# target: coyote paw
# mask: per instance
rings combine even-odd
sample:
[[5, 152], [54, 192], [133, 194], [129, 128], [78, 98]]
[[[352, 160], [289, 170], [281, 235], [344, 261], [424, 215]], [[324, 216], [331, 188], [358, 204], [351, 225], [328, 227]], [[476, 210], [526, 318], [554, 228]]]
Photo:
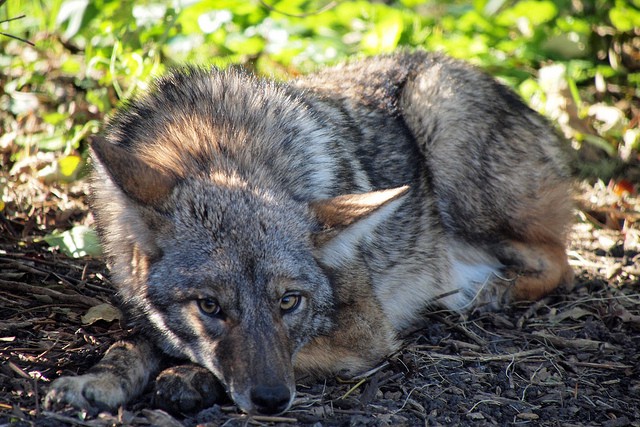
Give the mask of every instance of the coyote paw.
[[498, 311], [514, 301], [514, 294], [513, 292], [518, 280], [518, 273], [506, 269], [500, 272], [494, 273], [492, 277], [485, 283], [482, 286], [473, 297], [471, 303], [472, 312], [477, 313], [482, 313]]
[[88, 374], [72, 377], [63, 377], [59, 378], [53, 382], [44, 400], [44, 405], [46, 409], [56, 409], [68, 404], [78, 409], [82, 409], [86, 410], [91, 414], [96, 414], [100, 411], [113, 410], [127, 401], [128, 395], [121, 382], [117, 377], [96, 373], [88, 373]]
[[169, 368], [160, 373], [156, 380], [154, 398], [154, 406], [174, 414], [194, 413], [211, 406], [225, 396], [224, 389], [216, 377], [207, 369], [197, 365], [182, 365]]

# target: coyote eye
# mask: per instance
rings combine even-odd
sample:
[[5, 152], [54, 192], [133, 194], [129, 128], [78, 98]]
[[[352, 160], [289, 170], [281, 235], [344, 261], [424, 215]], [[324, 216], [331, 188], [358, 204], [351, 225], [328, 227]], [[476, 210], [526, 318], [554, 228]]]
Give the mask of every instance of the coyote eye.
[[198, 299], [197, 302], [199, 308], [202, 313], [208, 316], [216, 316], [220, 315], [221, 311], [220, 307], [216, 301], [212, 299], [206, 298], [208, 299]]
[[296, 293], [287, 293], [281, 298], [280, 303], [280, 308], [283, 313], [288, 313], [292, 312], [298, 308], [302, 299], [302, 296]]

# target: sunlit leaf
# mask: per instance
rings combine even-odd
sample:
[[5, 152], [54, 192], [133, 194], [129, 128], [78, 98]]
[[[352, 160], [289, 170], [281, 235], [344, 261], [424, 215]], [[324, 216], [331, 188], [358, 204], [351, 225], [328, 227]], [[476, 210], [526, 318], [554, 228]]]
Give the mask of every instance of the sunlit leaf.
[[16, 92], [11, 93], [10, 107], [10, 111], [15, 115], [19, 115], [26, 114], [36, 111], [40, 107], [40, 103], [38, 98], [35, 93], [27, 92]]
[[52, 125], [56, 125], [61, 123], [66, 119], [68, 118], [68, 115], [60, 112], [49, 112], [42, 115], [43, 120], [47, 123], [51, 124]]
[[133, 6], [132, 14], [135, 19], [138, 26], [149, 26], [155, 23], [162, 21], [167, 9], [165, 5], [157, 3], [152, 3], [148, 4], [137, 4]]
[[62, 5], [59, 11], [56, 20], [56, 24], [61, 25], [67, 21], [67, 28], [63, 37], [66, 39], [70, 39], [80, 30], [82, 23], [84, 14], [89, 4], [89, 0], [67, 0]]
[[66, 180], [73, 180], [82, 164], [82, 158], [77, 155], [69, 155], [58, 160], [58, 163], [61, 176]]
[[621, 1], [614, 8], [609, 11], [609, 17], [613, 25], [620, 31], [624, 32], [633, 30], [635, 28], [640, 28], [640, 10], [624, 5]]
[[68, 57], [61, 65], [61, 70], [66, 73], [71, 74], [76, 74], [80, 71], [82, 66], [79, 60], [75, 57]]
[[538, 83], [535, 79], [529, 78], [521, 83], [518, 88], [519, 93], [522, 97], [524, 99], [529, 102], [536, 96], [539, 96], [543, 93]]
[[516, 3], [514, 6], [500, 13], [496, 18], [496, 22], [501, 25], [508, 26], [515, 26], [520, 19], [525, 19], [535, 26], [542, 24], [551, 20], [557, 16], [557, 8], [553, 2], [548, 1], [525, 0]]
[[69, 230], [62, 232], [49, 234], [43, 238], [51, 247], [56, 247], [67, 256], [77, 258], [85, 256], [91, 256], [95, 257], [100, 256], [102, 252], [98, 236], [93, 229], [83, 225], [78, 225]]
[[577, 18], [573, 16], [561, 16], [556, 20], [555, 24], [560, 31], [565, 33], [572, 32], [576, 32], [581, 34], [590, 35], [592, 31], [592, 27], [590, 23], [585, 19]]
[[239, 35], [230, 35], [227, 40], [227, 47], [232, 51], [240, 53], [244, 55], [254, 55], [260, 53], [264, 49], [265, 43], [264, 39], [260, 37], [246, 37]]
[[624, 144], [632, 150], [636, 150], [637, 151], [640, 147], [640, 129], [636, 128], [632, 128], [630, 129], [626, 129], [623, 134], [623, 138]]
[[212, 33], [216, 31], [226, 24], [232, 22], [233, 14], [228, 10], [212, 10], [214, 11], [209, 11], [198, 16], [197, 20], [200, 30], [206, 33]]
[[424, 3], [424, 0], [400, 0], [402, 4], [406, 6], [411, 8], [422, 4]]
[[363, 37], [362, 46], [366, 52], [373, 54], [378, 53], [390, 52], [395, 49], [399, 40], [404, 27], [403, 19], [401, 14], [395, 11], [389, 11], [389, 13], [378, 22], [376, 24], [374, 28]]
[[621, 130], [625, 123], [626, 122], [624, 112], [615, 106], [607, 105], [603, 103], [597, 103], [590, 106], [589, 109], [588, 114], [594, 118], [594, 125], [601, 135], [609, 132], [613, 130]]

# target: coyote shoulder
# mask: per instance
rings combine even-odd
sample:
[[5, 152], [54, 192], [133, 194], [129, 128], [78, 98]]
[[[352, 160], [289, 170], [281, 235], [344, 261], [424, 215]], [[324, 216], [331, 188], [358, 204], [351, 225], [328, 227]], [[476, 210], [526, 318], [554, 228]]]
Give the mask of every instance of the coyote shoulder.
[[214, 403], [221, 386], [244, 412], [272, 414], [285, 412], [294, 400], [296, 374], [353, 374], [372, 367], [399, 347], [398, 334], [419, 321], [425, 310], [436, 305], [454, 310], [496, 309], [513, 300], [534, 300], [573, 280], [565, 252], [565, 232], [572, 216], [568, 174], [559, 140], [547, 122], [497, 81], [463, 62], [436, 54], [417, 52], [376, 57], [336, 67], [287, 83], [278, 83], [235, 70], [184, 68], [159, 79], [149, 92], [130, 101], [107, 124], [104, 137], [93, 140], [92, 208], [122, 306], [139, 334], [130, 341], [116, 343], [99, 364], [84, 375], [55, 380], [44, 402], [48, 407], [68, 403], [81, 408], [114, 409], [135, 397], [158, 373], [165, 355], [191, 363], [159, 374], [155, 393], [158, 405], [183, 413]]

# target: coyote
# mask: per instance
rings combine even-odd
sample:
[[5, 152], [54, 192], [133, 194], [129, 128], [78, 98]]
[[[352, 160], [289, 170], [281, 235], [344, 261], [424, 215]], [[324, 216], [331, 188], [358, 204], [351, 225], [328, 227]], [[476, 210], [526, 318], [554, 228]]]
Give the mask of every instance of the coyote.
[[[405, 52], [349, 63], [286, 83], [264, 80], [237, 69], [220, 70], [189, 67], [171, 72], [156, 82], [152, 90], [126, 104], [107, 123], [105, 135], [92, 141], [93, 176], [91, 204], [119, 298], [137, 334], [131, 340], [115, 343], [101, 362], [82, 376], [57, 378], [45, 399], [46, 408], [69, 404], [80, 408], [112, 410], [136, 397], [156, 375], [156, 404], [183, 414], [214, 403], [222, 393], [217, 381], [243, 412], [277, 414], [286, 411], [294, 400], [297, 375], [352, 375], [370, 368], [398, 349], [400, 333], [418, 322], [429, 306], [462, 311], [496, 309], [513, 300], [536, 300], [561, 285], [570, 286], [573, 277], [565, 252], [565, 234], [572, 215], [569, 175], [559, 139], [546, 121], [527, 107], [513, 92], [468, 64], [438, 54]], [[169, 358], [187, 363], [161, 372]]]

